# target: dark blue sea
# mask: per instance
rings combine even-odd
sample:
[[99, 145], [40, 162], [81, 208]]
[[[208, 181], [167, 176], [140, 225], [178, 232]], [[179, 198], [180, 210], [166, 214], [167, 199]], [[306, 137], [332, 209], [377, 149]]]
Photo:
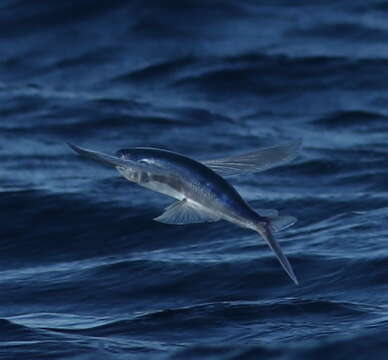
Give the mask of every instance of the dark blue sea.
[[[388, 0], [307, 1], [203, 0], [94, 1], [0, 0], [0, 359], [148, 360], [388, 359]], [[273, 208], [299, 219], [296, 225], [276, 235], [300, 281], [299, 287], [292, 283], [262, 239], [256, 233], [222, 222], [176, 226], [153, 222], [173, 200], [124, 180], [115, 170], [82, 159], [65, 144], [69, 142], [108, 153], [133, 146], [154, 146], [182, 153], [197, 159], [214, 159], [284, 143], [303, 138], [303, 148], [296, 160], [265, 172], [229, 178], [245, 199], [256, 208]]]

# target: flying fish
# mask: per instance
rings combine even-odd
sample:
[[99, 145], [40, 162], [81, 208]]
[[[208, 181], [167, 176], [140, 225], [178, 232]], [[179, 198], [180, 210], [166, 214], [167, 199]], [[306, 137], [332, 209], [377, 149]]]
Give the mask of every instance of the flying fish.
[[119, 150], [114, 156], [80, 147], [73, 144], [68, 144], [72, 149], [81, 155], [99, 162], [116, 168], [120, 174], [130, 181], [144, 187], [177, 199], [174, 203], [167, 207], [163, 213], [154, 219], [162, 223], [180, 225], [194, 223], [212, 222], [224, 220], [242, 227], [258, 232], [268, 245], [274, 252], [283, 268], [296, 285], [298, 281], [290, 264], [272, 233], [285, 229], [293, 224], [298, 220], [291, 216], [279, 216], [277, 210], [271, 209], [253, 209], [242, 197], [238, 192], [225, 178], [231, 176], [263, 171], [291, 160], [297, 156], [301, 146], [300, 140], [287, 144], [261, 149], [245, 154], [207, 161], [197, 161], [184, 155], [169, 151], [156, 148], [140, 147]]

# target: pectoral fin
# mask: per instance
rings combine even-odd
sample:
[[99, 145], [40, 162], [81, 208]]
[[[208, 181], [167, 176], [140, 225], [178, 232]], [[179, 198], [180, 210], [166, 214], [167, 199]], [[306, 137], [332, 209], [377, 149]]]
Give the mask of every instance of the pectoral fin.
[[194, 223], [210, 222], [214, 222], [220, 220], [219, 217], [205, 211], [201, 208], [190, 202], [185, 199], [180, 201], [176, 202], [169, 206], [163, 214], [154, 219], [155, 220], [162, 223], [180, 225]]
[[263, 171], [292, 160], [296, 157], [301, 147], [301, 141], [296, 141], [291, 143], [257, 150], [257, 151], [245, 154], [219, 159], [204, 161], [203, 164], [207, 166], [222, 176], [229, 176]]

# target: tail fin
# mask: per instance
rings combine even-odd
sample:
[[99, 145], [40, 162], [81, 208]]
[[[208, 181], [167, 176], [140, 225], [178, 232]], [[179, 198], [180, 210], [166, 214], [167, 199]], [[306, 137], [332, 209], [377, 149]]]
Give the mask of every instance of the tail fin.
[[275, 253], [279, 261], [283, 268], [296, 285], [300, 285], [287, 258], [282, 251], [278, 243], [273, 236], [270, 228], [274, 226], [271, 224], [271, 220], [266, 224], [261, 223], [257, 226], [257, 230], [264, 239], [269, 246]]
[[268, 221], [269, 219], [269, 224], [272, 231], [275, 232], [281, 231], [293, 225], [297, 222], [297, 218], [290, 216], [267, 216]]

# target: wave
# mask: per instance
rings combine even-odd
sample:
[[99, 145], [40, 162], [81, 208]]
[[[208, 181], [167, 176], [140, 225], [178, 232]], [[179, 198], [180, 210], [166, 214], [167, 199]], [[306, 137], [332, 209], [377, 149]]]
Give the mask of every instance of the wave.
[[332, 129], [339, 129], [344, 128], [357, 129], [362, 128], [365, 132], [372, 128], [376, 132], [376, 126], [384, 124], [387, 120], [387, 116], [379, 113], [368, 111], [356, 110], [351, 111], [340, 111], [331, 113], [326, 116], [316, 120], [314, 123], [321, 126]]
[[[252, 1], [150, 1], [146, 7], [141, 1], [113, 0], [100, 5], [88, 0], [59, 3], [44, 1], [36, 5], [26, 0], [4, 0], [0, 6], [0, 40], [3, 45], [0, 90], [1, 107], [0, 172], [0, 265], [1, 353], [10, 358], [29, 358], [164, 359], [196, 358], [255, 359], [262, 357], [303, 358], [347, 358], [386, 355], [386, 284], [388, 264], [385, 221], [388, 215], [386, 156], [387, 111], [386, 102], [388, 56], [382, 45], [388, 30], [385, 22], [386, 0], [342, 5], [333, 1], [264, 3]], [[184, 153], [200, 159], [219, 158], [301, 137], [305, 146], [295, 162], [261, 173], [229, 179], [253, 207], [279, 209], [280, 213], [299, 217], [297, 225], [276, 235], [302, 283], [294, 287], [263, 240], [255, 233], [223, 222], [172, 227], [152, 221], [172, 201], [129, 183], [112, 170], [78, 159], [64, 143], [71, 142], [110, 153], [130, 146], [157, 146]]]
[[[351, 41], [364, 42], [368, 44], [372, 42], [380, 42], [385, 41], [388, 33], [386, 29], [377, 27], [373, 27], [358, 23], [346, 22], [348, 23], [329, 23], [313, 25], [306, 28], [299, 29], [295, 29], [289, 32], [290, 35], [296, 35], [299, 37], [324, 39], [327, 41], [344, 41], [341, 39], [346, 39], [345, 42]], [[342, 34], [339, 39], [338, 34]]]
[[327, 334], [321, 334], [322, 339], [320, 342], [307, 340], [305, 344], [301, 345], [292, 344], [288, 345], [284, 343], [276, 346], [272, 344], [259, 344], [252, 346], [243, 344], [239, 346], [231, 344], [227, 345], [222, 344], [192, 346], [183, 350], [177, 350], [171, 358], [175, 360], [184, 358], [199, 359], [216, 357], [220, 359], [231, 359], [235, 360], [242, 359], [256, 359], [259, 357], [279, 358], [277, 357], [295, 359], [300, 358], [313, 360], [320, 356], [329, 357], [332, 359], [341, 359], [350, 355], [357, 357], [359, 359], [369, 359], [371, 353], [376, 354], [384, 354], [386, 347], [388, 343], [385, 339], [386, 331], [381, 333], [370, 331], [364, 331], [365, 334], [357, 336], [342, 335], [338, 340], [327, 340]]
[[336, 317], [342, 322], [346, 319], [357, 317], [360, 321], [377, 317], [382, 308], [356, 303], [349, 303], [318, 299], [297, 299], [287, 299], [279, 301], [247, 302], [242, 301], [230, 302], [220, 302], [201, 304], [185, 307], [168, 309], [136, 314], [130, 318], [110, 321], [106, 319], [104, 324], [99, 324], [95, 326], [70, 327], [47, 327], [50, 331], [102, 337], [111, 336], [117, 334], [135, 335], [141, 332], [157, 337], [159, 332], [164, 332], [168, 327], [170, 335], [189, 332], [197, 333], [205, 329], [211, 334], [214, 329], [221, 328], [231, 323], [239, 324], [240, 327], [254, 323], [259, 323], [268, 321], [277, 322], [282, 322], [292, 317], [296, 323], [301, 319], [308, 317], [314, 322], [314, 318], [319, 319], [324, 314], [329, 317]]
[[[334, 350], [339, 357], [354, 350], [356, 342], [357, 355], [370, 354], [370, 347], [379, 352], [387, 343], [382, 337], [375, 334], [375, 326], [385, 312], [383, 308], [355, 302], [346, 302], [321, 299], [304, 299], [299, 297], [278, 300], [248, 302], [244, 301], [207, 303], [134, 314], [129, 318], [113, 320], [62, 314], [38, 314], [15, 317], [13, 321], [2, 320], [0, 326], [6, 326], [11, 337], [16, 335], [15, 331], [19, 333], [19, 343], [13, 345], [13, 351], [24, 349], [26, 345], [48, 350], [46, 343], [50, 338], [53, 344], [61, 343], [65, 346], [56, 346], [56, 353], [83, 351], [100, 353], [104, 354], [103, 348], [96, 346], [96, 340], [103, 341], [105, 350], [116, 351], [120, 354], [125, 350], [131, 353], [148, 351], [150, 356], [154, 351], [164, 349], [175, 359], [190, 355], [194, 358], [201, 358], [210, 354], [219, 358], [235, 358], [242, 359], [266, 355], [301, 356], [308, 359], [322, 353], [331, 354]], [[280, 344], [275, 349], [266, 332], [250, 331], [254, 324], [260, 324], [264, 328], [269, 320], [274, 327], [282, 327], [285, 333], [279, 337]], [[312, 329], [306, 333], [304, 322], [308, 316], [310, 324], [320, 320], [322, 316], [337, 319], [337, 327], [334, 331], [329, 326], [317, 335]], [[233, 330], [227, 334], [228, 344], [216, 340], [219, 330], [234, 324]], [[349, 326], [349, 319], [356, 319], [365, 326], [362, 334], [356, 334], [354, 326]], [[20, 329], [40, 334], [32, 345], [31, 340], [20, 336]], [[334, 333], [342, 328], [342, 336], [333, 338]], [[206, 339], [200, 335], [206, 330]], [[318, 341], [319, 337], [326, 338], [326, 341]], [[29, 323], [34, 327], [21, 325]], [[288, 324], [288, 319], [292, 319], [292, 324]], [[184, 345], [180, 342], [186, 338]], [[56, 326], [46, 326], [51, 323]]]

